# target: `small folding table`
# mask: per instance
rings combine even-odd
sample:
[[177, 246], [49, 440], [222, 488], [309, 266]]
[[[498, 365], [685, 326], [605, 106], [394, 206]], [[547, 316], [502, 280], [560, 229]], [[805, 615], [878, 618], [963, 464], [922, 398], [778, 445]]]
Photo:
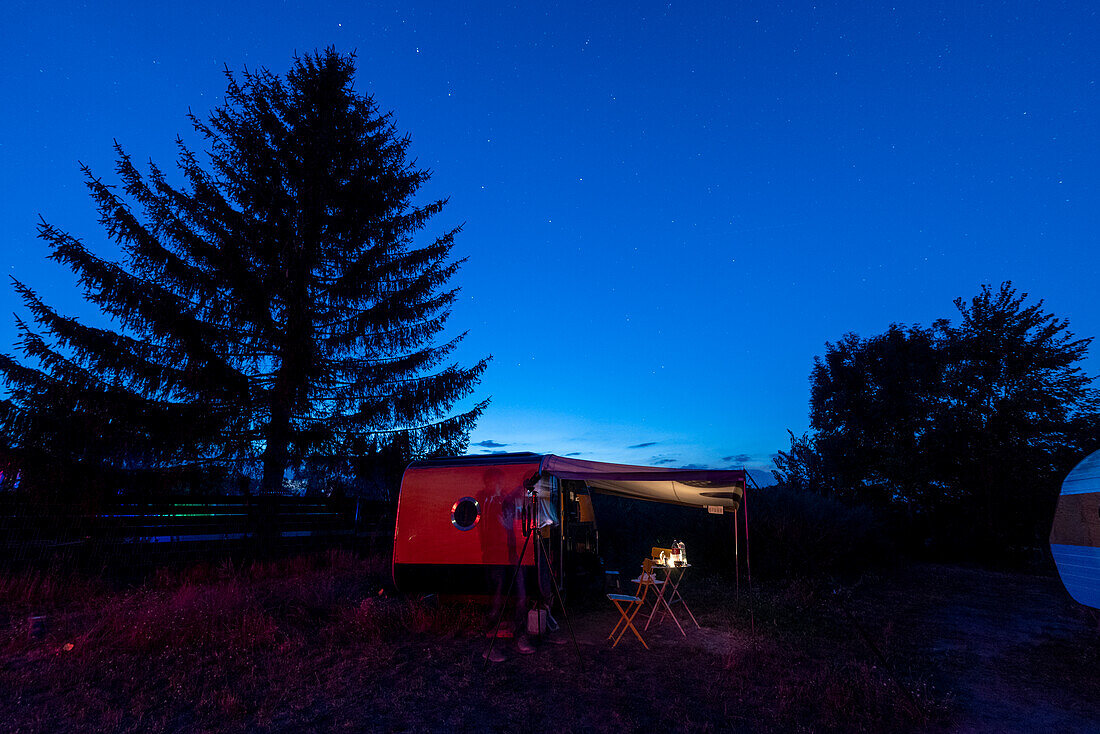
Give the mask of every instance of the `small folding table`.
[[679, 603], [698, 629], [700, 626], [680, 593], [678, 589], [686, 570], [691, 567], [690, 564], [678, 565], [668, 565], [655, 563], [652, 568], [655, 575], [659, 571], [664, 571], [664, 578], [661, 582], [654, 584], [657, 590], [657, 598], [648, 618], [644, 629], [648, 630], [650, 624], [659, 610], [662, 615], [667, 613], [672, 619], [685, 638], [687, 636], [671, 607], [672, 604]]

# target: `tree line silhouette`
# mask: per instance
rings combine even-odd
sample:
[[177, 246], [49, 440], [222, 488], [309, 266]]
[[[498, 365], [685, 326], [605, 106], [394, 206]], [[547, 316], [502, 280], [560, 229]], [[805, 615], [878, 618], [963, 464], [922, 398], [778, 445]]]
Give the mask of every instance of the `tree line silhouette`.
[[1084, 454], [1098, 446], [1098, 394], [1082, 367], [1091, 339], [1075, 337], [1068, 324], [1006, 282], [995, 289], [987, 285], [969, 301], [956, 299], [957, 321], [939, 320], [928, 327], [893, 324], [883, 333], [866, 339], [849, 333], [814, 360], [811, 376], [810, 433], [791, 437], [790, 448], [777, 454], [775, 478], [783, 485], [838, 497], [846, 502], [867, 505], [887, 515], [917, 541], [954, 555], [995, 558], [1011, 552], [1045, 547], [1062, 477]]

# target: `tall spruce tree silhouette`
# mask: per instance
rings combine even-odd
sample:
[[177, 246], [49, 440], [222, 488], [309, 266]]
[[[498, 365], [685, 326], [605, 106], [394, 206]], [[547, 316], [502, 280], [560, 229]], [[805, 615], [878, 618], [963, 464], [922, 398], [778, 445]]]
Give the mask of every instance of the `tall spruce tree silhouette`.
[[412, 454], [460, 453], [485, 401], [454, 411], [475, 387], [488, 359], [465, 368], [447, 361], [463, 335], [445, 341], [440, 338], [458, 290], [447, 285], [461, 263], [450, 256], [459, 225], [418, 244], [414, 241], [446, 201], [417, 202], [417, 191], [431, 175], [408, 158], [409, 141], [368, 95], [354, 91], [355, 58], [330, 49], [296, 58], [285, 79], [266, 70], [227, 73], [225, 101], [204, 120], [189, 113], [190, 122], [207, 145], [205, 164], [180, 138], [177, 142], [184, 186], [175, 186], [155, 163], [143, 175], [116, 141], [118, 186], [109, 185], [81, 166], [104, 229], [124, 254], [119, 263], [99, 257], [74, 237], [43, 221], [38, 229], [53, 259], [76, 272], [85, 298], [110, 318], [109, 329], [58, 312], [27, 284], [15, 282], [32, 322], [17, 318], [23, 361], [0, 354], [0, 372], [10, 393], [0, 406], [0, 430], [24, 463], [25, 482], [42, 487], [125, 483], [139, 476], [215, 472], [242, 461], [261, 460], [263, 491], [279, 491], [287, 468], [306, 461], [352, 472], [357, 458], [394, 445]]

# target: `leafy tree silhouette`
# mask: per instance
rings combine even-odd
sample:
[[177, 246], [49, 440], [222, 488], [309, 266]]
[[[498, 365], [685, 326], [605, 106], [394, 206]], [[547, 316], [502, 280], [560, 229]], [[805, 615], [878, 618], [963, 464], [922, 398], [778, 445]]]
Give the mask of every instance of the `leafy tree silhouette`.
[[929, 328], [893, 324], [882, 334], [865, 339], [852, 334], [826, 346], [825, 355], [816, 359], [811, 376], [811, 434], [791, 438], [791, 450], [778, 454], [776, 478], [789, 485], [817, 489], [878, 507], [900, 509], [923, 524], [923, 532], [946, 545], [997, 555], [1010, 548], [1039, 546], [1049, 529], [1060, 478], [1097, 440], [1097, 393], [1081, 366], [1092, 339], [1074, 337], [1067, 322], [1044, 310], [1042, 301], [1030, 302], [1007, 281], [997, 289], [986, 286], [968, 302], [957, 298], [958, 323], [940, 319]]

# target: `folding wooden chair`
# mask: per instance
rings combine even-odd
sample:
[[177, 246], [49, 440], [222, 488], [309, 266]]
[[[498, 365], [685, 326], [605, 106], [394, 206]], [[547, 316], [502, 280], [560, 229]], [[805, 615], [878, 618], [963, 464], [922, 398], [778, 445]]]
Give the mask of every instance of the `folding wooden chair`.
[[[647, 597], [651, 583], [639, 583], [636, 593], [632, 595], [608, 593], [607, 597], [615, 606], [620, 614], [620, 618], [608, 638], [614, 640], [612, 647], [616, 647], [627, 629], [631, 630], [644, 647], [648, 650], [648, 645], [632, 622], [642, 608]], [[643, 564], [643, 572], [641, 578], [648, 576], [652, 578], [652, 563], [647, 559]]]
[[662, 554], [667, 558], [671, 558], [674, 549], [669, 548], [655, 547], [651, 547], [651, 558], [657, 563], [662, 555]]
[[643, 560], [641, 573], [638, 577], [631, 579], [631, 583], [636, 584], [637, 588], [635, 595], [645, 598], [649, 590], [653, 590], [652, 605], [647, 615], [643, 612], [643, 616], [652, 617], [656, 610], [662, 589], [665, 582], [657, 576], [654, 568], [657, 563], [657, 558], [655, 554], [652, 558]]

